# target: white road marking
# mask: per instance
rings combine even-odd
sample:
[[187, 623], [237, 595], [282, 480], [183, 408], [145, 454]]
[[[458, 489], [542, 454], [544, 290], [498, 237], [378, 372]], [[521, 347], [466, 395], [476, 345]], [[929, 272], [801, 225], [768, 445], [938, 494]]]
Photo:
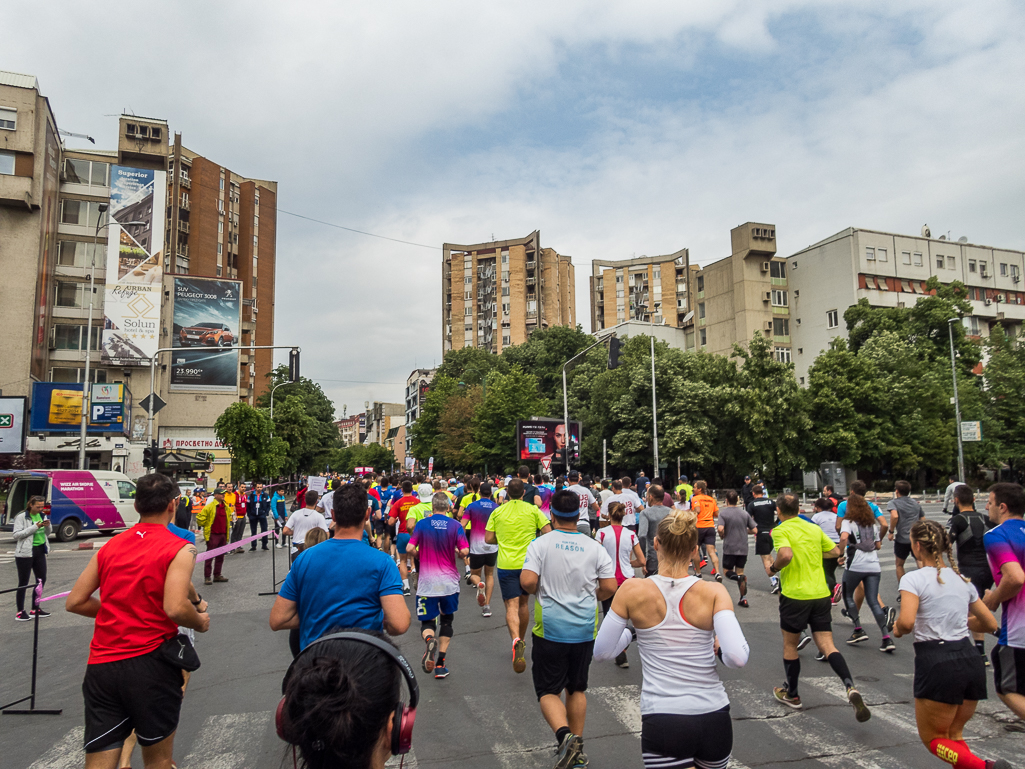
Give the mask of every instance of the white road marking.
[[397, 769], [401, 766], [405, 769], [417, 769], [418, 765], [415, 753], [412, 749], [404, 756], [391, 756], [388, 760], [385, 765], [387, 769]]
[[615, 687], [589, 687], [587, 691], [588, 699], [601, 701], [605, 708], [613, 713], [626, 730], [634, 734], [639, 738], [641, 732], [640, 689], [639, 685], [624, 685]]
[[[515, 729], [509, 724], [504, 714], [508, 704], [508, 695], [474, 696], [467, 695], [464, 698], [469, 708], [476, 716], [480, 724], [482, 733], [489, 734], [494, 741], [492, 751], [503, 767], [510, 769], [544, 769], [551, 766], [554, 753], [554, 738], [550, 737], [551, 731], [538, 710], [532, 709], [536, 723], [531, 727]], [[542, 736], [546, 739], [542, 744], [528, 745], [520, 741], [517, 736], [521, 733]]]
[[[779, 738], [790, 744], [800, 747], [809, 758], [814, 758], [824, 765], [841, 769], [902, 769], [907, 765], [901, 761], [845, 738], [842, 731], [804, 713], [800, 713], [789, 719], [770, 719], [765, 722]], [[849, 716], [854, 724], [853, 711]]]
[[78, 769], [85, 764], [84, 741], [84, 726], [78, 726], [69, 731], [62, 739], [51, 747], [48, 751], [29, 767], [29, 769]]
[[248, 752], [259, 754], [263, 740], [273, 715], [272, 710], [262, 712], [215, 715], [207, 718], [189, 753], [181, 764], [184, 769], [245, 769], [253, 764]]

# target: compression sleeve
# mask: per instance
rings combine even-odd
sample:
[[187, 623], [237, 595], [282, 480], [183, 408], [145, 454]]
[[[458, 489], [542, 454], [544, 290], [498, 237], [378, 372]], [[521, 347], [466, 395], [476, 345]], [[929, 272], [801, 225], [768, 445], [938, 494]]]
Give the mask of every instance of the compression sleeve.
[[718, 639], [723, 662], [728, 668], [740, 668], [745, 666], [749, 657], [749, 646], [734, 612], [730, 611], [720, 611], [713, 615], [713, 623], [714, 631]]
[[599, 629], [594, 645], [593, 658], [598, 661], [608, 661], [613, 659], [628, 647], [632, 639], [632, 634], [627, 625], [627, 620], [610, 610], [606, 615]]

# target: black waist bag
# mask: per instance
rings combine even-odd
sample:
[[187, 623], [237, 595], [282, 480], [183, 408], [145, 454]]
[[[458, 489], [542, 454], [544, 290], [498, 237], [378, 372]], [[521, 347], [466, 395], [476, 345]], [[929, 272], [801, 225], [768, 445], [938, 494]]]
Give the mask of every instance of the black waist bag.
[[193, 672], [199, 668], [201, 664], [197, 653], [188, 636], [180, 633], [165, 640], [158, 648], [155, 654], [157, 658], [170, 665], [188, 672]]

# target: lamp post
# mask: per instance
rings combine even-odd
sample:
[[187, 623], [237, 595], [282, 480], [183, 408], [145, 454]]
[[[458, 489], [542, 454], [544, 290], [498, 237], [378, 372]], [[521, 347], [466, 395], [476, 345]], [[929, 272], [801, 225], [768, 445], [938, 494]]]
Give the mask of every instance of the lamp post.
[[271, 391], [270, 400], [270, 417], [272, 424], [272, 430], [271, 434], [273, 438], [274, 432], [274, 425], [273, 421], [274, 409], [274, 393], [278, 387], [295, 383], [291, 381], [286, 381], [278, 384], [273, 387]]
[[958, 447], [958, 478], [961, 483], [965, 483], [965, 471], [963, 445], [961, 430], [961, 417], [959, 403], [953, 333], [953, 324], [959, 322], [960, 318], [952, 318], [948, 320], [948, 331], [950, 343], [951, 357], [951, 362], [956, 423], [955, 425]]
[[651, 327], [650, 344], [651, 358], [652, 397], [653, 419], [653, 436], [654, 466], [654, 473], [652, 477], [660, 477], [659, 455], [657, 431], [657, 405], [655, 371], [654, 317], [656, 311], [660, 304], [652, 302], [648, 309], [649, 320]]

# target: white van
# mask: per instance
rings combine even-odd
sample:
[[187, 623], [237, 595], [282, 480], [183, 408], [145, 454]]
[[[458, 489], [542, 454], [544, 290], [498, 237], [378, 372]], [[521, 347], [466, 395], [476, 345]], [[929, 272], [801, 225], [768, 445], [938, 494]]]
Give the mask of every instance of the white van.
[[113, 471], [73, 470], [34, 470], [10, 473], [13, 478], [7, 501], [6, 523], [13, 524], [13, 517], [25, 509], [28, 498], [35, 495], [43, 496], [46, 500], [45, 510], [51, 520], [56, 538], [65, 543], [76, 538], [80, 530], [99, 530], [107, 532], [132, 526], [140, 520], [134, 506], [136, 486], [125, 474]]

